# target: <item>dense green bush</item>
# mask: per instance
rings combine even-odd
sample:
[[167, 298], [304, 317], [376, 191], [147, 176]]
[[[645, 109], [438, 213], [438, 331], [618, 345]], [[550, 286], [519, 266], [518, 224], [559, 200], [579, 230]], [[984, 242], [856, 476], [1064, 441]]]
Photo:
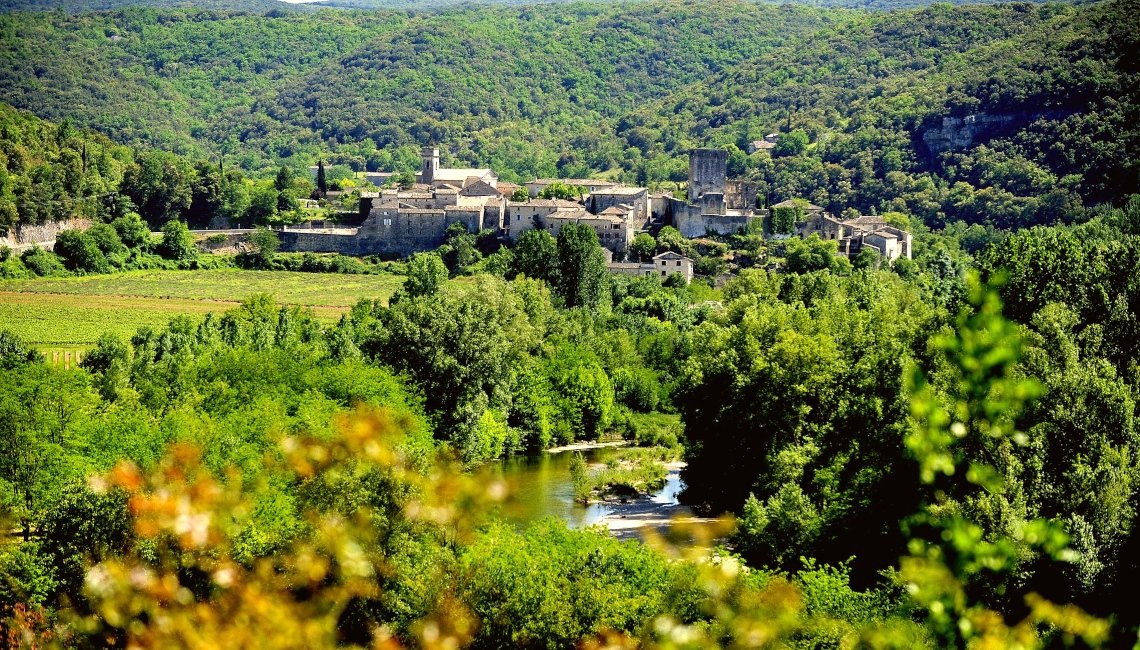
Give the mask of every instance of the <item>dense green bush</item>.
[[24, 266], [29, 270], [39, 276], [46, 277], [65, 275], [67, 270], [63, 265], [58, 256], [53, 254], [38, 247], [34, 247], [22, 253], [20, 258]]
[[95, 239], [86, 232], [77, 230], [66, 230], [59, 233], [56, 237], [54, 251], [62, 260], [68, 270], [84, 272], [101, 273], [110, 272], [111, 267]]

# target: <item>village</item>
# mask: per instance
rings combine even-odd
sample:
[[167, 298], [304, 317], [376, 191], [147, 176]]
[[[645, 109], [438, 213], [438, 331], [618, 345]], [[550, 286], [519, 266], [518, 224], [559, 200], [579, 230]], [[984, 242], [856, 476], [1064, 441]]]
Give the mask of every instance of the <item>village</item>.
[[[472, 233], [489, 230], [512, 242], [529, 229], [543, 229], [555, 237], [566, 224], [585, 224], [596, 232], [612, 273], [665, 276], [678, 272], [691, 281], [694, 271], [694, 260], [669, 250], [649, 259], [631, 260], [630, 247], [639, 232], [656, 236], [664, 226], [671, 226], [688, 239], [745, 232], [763, 232], [771, 239], [817, 236], [837, 243], [839, 255], [852, 257], [869, 248], [888, 263], [912, 256], [912, 235], [874, 215], [842, 220], [805, 201], [785, 201], [766, 208], [758, 207], [756, 184], [727, 178], [727, 151], [714, 149], [696, 149], [691, 152], [686, 199], [665, 192], [655, 193], [644, 187], [631, 187], [600, 179], [536, 179], [521, 186], [499, 180], [491, 168], [441, 168], [439, 148], [429, 147], [422, 151], [422, 167], [411, 186], [387, 187], [361, 192], [360, 213], [365, 219], [355, 227], [317, 225], [287, 226], [279, 234], [283, 251], [399, 256], [435, 249], [445, 241], [447, 228], [460, 222]], [[548, 197], [550, 187], [572, 188], [578, 199]], [[752, 144], [758, 149], [773, 143], [765, 139]]]

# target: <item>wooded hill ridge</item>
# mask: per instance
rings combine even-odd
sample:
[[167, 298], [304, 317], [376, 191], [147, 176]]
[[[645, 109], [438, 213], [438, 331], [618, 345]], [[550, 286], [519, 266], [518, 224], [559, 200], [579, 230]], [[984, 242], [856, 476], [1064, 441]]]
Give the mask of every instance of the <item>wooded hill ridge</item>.
[[[695, 6], [671, 1], [520, 6], [473, 6], [430, 12], [325, 10], [261, 15], [229, 11], [139, 8], [73, 15], [16, 12], [0, 16], [0, 98], [45, 118], [93, 128], [122, 143], [215, 160], [223, 150], [233, 164], [268, 176], [285, 163], [299, 171], [319, 159], [360, 170], [416, 169], [420, 145], [437, 144], [458, 164], [493, 167], [504, 180], [601, 175], [651, 187], [687, 177], [687, 150], [700, 145], [730, 149], [730, 173], [758, 180], [767, 203], [801, 196], [832, 211], [904, 210], [935, 226], [956, 219], [1008, 227], [1070, 219], [1085, 206], [1119, 200], [1140, 186], [1140, 169], [1130, 154], [1140, 146], [1137, 39], [1129, 18], [1140, 12], [1136, 0], [1081, 5], [1016, 3], [873, 12], [733, 1]], [[997, 120], [1001, 128], [980, 131], [959, 151], [933, 151], [924, 136], [938, 131], [947, 119], [974, 116]], [[748, 145], [772, 131], [788, 137], [776, 152], [747, 155]]]

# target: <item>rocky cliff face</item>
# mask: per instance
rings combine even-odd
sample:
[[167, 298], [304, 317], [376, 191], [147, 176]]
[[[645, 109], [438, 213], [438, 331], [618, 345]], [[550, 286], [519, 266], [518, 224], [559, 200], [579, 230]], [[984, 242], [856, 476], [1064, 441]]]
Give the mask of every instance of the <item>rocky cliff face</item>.
[[0, 238], [0, 246], [6, 246], [17, 253], [35, 246], [51, 250], [54, 245], [57, 234], [62, 231], [72, 229], [85, 230], [92, 225], [90, 220], [81, 218], [75, 218], [67, 220], [51, 222], [33, 226], [18, 226], [4, 234]]
[[986, 113], [981, 113], [962, 117], [943, 117], [941, 128], [925, 130], [921, 137], [932, 155], [936, 155], [946, 151], [964, 149], [973, 145], [976, 141], [990, 137], [1000, 132], [1009, 131], [1014, 125], [1024, 123], [1028, 116], [1023, 113], [990, 115]]

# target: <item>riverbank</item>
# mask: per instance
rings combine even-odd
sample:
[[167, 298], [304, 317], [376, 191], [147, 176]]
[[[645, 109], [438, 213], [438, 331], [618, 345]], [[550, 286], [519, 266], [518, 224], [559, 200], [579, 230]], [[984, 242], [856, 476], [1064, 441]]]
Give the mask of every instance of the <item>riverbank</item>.
[[583, 451], [593, 449], [610, 448], [628, 446], [631, 441], [623, 440], [603, 442], [591, 442], [575, 443], [568, 445], [546, 449], [545, 453], [551, 454], [571, 451]]
[[665, 488], [654, 495], [644, 495], [630, 499], [613, 499], [600, 502], [606, 513], [591, 523], [607, 528], [610, 534], [619, 539], [640, 538], [646, 530], [651, 530], [659, 534], [665, 534], [674, 523], [701, 523], [712, 524], [718, 520], [714, 518], [696, 516], [690, 508], [677, 502], [677, 498], [683, 487], [679, 474], [686, 464], [680, 460], [666, 464], [668, 471]]

